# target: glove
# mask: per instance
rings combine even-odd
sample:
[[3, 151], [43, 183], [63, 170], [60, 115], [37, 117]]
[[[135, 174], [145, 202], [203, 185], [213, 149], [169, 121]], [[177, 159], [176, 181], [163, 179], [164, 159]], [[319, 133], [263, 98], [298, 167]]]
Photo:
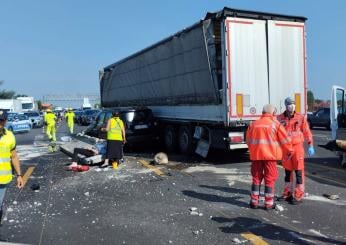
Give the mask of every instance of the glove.
[[308, 153], [309, 157], [313, 156], [315, 153], [314, 147], [313, 146], [309, 146], [308, 151]]

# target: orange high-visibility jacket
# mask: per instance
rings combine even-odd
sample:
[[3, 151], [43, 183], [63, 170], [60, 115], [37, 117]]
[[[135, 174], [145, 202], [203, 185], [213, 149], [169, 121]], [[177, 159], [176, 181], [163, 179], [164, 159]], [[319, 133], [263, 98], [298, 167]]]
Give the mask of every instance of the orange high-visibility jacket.
[[278, 116], [278, 121], [285, 127], [287, 134], [291, 139], [292, 143], [292, 145], [300, 144], [304, 143], [304, 139], [307, 139], [306, 140], [309, 145], [314, 143], [313, 142], [313, 138], [308, 124], [305, 116], [299, 113], [295, 112], [292, 117], [289, 117], [287, 113], [285, 112]]
[[283, 154], [287, 154], [292, 151], [292, 147], [290, 139], [287, 134], [283, 126], [279, 122], [276, 117], [270, 114], [263, 114], [261, 118], [251, 124], [248, 128], [246, 135], [246, 141], [249, 148], [250, 154], [250, 158], [252, 161], [261, 160], [282, 160]]

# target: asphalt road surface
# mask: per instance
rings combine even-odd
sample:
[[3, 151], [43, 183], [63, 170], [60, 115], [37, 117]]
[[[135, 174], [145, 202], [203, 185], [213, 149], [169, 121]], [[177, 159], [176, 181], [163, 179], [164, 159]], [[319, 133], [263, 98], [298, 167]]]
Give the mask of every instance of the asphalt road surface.
[[[116, 171], [110, 168], [102, 169], [95, 166], [86, 172], [71, 172], [63, 169], [71, 160], [62, 152], [48, 153], [47, 148], [42, 142], [42, 129], [33, 129], [30, 133], [16, 135], [23, 170], [28, 180], [23, 191], [17, 191], [13, 181], [7, 192], [4, 207], [5, 212], [0, 230], [0, 239], [12, 243], [39, 244], [233, 244], [346, 244], [346, 170], [341, 168], [335, 154], [316, 146], [327, 142], [331, 131], [321, 130], [313, 130], [316, 148], [316, 156], [306, 160], [306, 190], [307, 194], [303, 203], [295, 206], [284, 202], [277, 202], [284, 210], [253, 210], [248, 208], [251, 179], [248, 155], [240, 152], [227, 153], [216, 151], [211, 152], [207, 159], [169, 154], [170, 161], [168, 165], [153, 166], [148, 164], [157, 150], [150, 149], [133, 149], [125, 154], [125, 162]], [[280, 166], [280, 177], [275, 185], [279, 196], [283, 186], [283, 171]], [[58, 138], [66, 134], [66, 127], [63, 125], [58, 128]], [[331, 200], [323, 195], [338, 195], [339, 199]], [[30, 188], [37, 183], [41, 188], [35, 191]], [[195, 212], [191, 212], [191, 208], [196, 208]]]

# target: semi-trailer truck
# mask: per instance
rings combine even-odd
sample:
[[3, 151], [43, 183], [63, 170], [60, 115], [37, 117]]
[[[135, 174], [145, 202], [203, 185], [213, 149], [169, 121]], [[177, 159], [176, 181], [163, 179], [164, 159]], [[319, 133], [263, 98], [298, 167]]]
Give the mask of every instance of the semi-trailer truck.
[[100, 70], [100, 89], [102, 106], [108, 108], [131, 107], [145, 106], [151, 109], [159, 125], [161, 138], [169, 152], [178, 149], [183, 153], [195, 152], [205, 157], [211, 147], [231, 150], [238, 149], [248, 149], [245, 140], [245, 131], [250, 122], [257, 119], [261, 116], [263, 105], [270, 103], [276, 106], [278, 114], [284, 110], [284, 99], [289, 96], [295, 98], [296, 111], [305, 114], [307, 109], [306, 96], [307, 83], [306, 74], [306, 46], [305, 17], [233, 9], [226, 7], [220, 11], [206, 14], [205, 18], [191, 26]]

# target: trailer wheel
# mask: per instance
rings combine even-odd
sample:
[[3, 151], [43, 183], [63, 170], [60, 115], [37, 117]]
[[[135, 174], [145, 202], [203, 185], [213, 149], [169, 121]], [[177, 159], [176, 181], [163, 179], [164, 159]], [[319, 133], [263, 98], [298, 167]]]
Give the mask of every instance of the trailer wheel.
[[169, 125], [170, 126], [166, 126], [165, 130], [164, 135], [165, 144], [167, 152], [174, 152], [176, 150], [177, 144], [177, 137], [175, 128], [173, 126]]
[[185, 126], [181, 126], [179, 130], [179, 149], [182, 154], [184, 154], [188, 155], [192, 153], [193, 146], [192, 139], [192, 133], [190, 127]]

